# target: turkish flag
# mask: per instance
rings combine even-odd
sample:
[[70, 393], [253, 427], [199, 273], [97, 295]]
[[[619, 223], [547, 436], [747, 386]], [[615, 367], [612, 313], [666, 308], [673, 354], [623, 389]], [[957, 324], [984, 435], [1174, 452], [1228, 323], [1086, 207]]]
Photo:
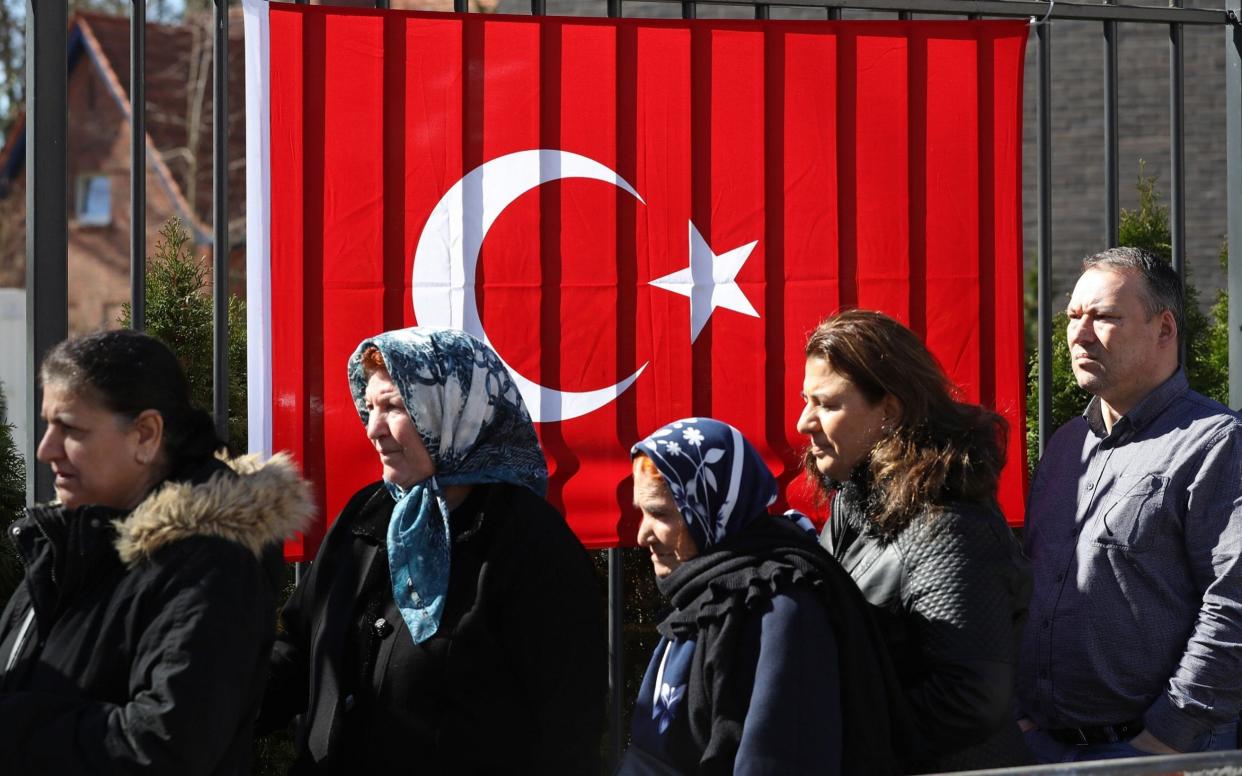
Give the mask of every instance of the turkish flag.
[[[1010, 521], [1022, 520], [1024, 456], [1020, 213], [1021, 86], [1026, 22], [849, 22], [598, 19], [401, 12], [248, 2], [250, 170], [251, 439], [256, 450], [291, 449], [318, 487], [328, 520], [358, 487], [379, 477], [379, 465], [350, 399], [344, 363], [359, 341], [374, 332], [421, 323], [460, 326], [489, 341], [519, 381], [549, 462], [551, 498], [589, 548], [633, 543], [636, 524], [629, 484], [629, 446], [660, 425], [682, 416], [712, 416], [739, 426], [778, 475], [786, 502], [809, 506], [799, 467], [803, 438], [796, 432], [805, 338], [818, 321], [844, 306], [882, 309], [919, 331], [967, 400], [995, 407], [1010, 422], [1009, 459], [1000, 498]], [[317, 535], [289, 547], [292, 558], [312, 556]]]

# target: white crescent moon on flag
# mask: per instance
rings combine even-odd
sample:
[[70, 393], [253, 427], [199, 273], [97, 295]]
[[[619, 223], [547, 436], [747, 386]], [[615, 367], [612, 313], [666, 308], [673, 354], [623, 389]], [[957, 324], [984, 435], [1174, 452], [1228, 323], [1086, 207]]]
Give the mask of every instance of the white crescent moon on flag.
[[[492, 346], [478, 314], [475, 290], [476, 268], [483, 240], [502, 211], [526, 192], [546, 182], [570, 178], [584, 178], [610, 183], [628, 192], [640, 202], [646, 203], [628, 182], [606, 166], [584, 156], [560, 150], [536, 149], [507, 154], [489, 161], [470, 171], [448, 190], [432, 210], [420, 236], [414, 258], [412, 276], [414, 313], [419, 324], [463, 329]], [[617, 384], [593, 390], [577, 392], [555, 390], [533, 381], [520, 374], [499, 355], [517, 385], [533, 422], [553, 422], [580, 417], [608, 404], [630, 387], [646, 368], [647, 362]]]

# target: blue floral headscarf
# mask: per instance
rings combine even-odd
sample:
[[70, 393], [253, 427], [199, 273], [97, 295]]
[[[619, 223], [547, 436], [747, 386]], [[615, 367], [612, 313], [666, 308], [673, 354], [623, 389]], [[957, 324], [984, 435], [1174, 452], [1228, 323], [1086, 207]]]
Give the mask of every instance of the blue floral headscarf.
[[385, 482], [396, 503], [388, 528], [387, 541], [390, 576], [395, 600], [416, 644], [424, 641], [438, 631], [449, 580], [451, 537], [443, 487], [457, 484], [508, 483], [524, 486], [542, 497], [547, 491], [547, 467], [531, 421], [516, 385], [497, 355], [485, 344], [461, 330], [417, 326], [378, 334], [363, 341], [348, 361], [348, 377], [355, 404], [364, 427], [370, 418], [364, 401], [367, 381], [361, 357], [371, 347], [377, 348], [436, 469], [433, 476], [405, 490], [395, 483]]
[[666, 425], [632, 447], [631, 457], [641, 454], [649, 457], [663, 476], [700, 552], [706, 552], [759, 517], [767, 514], [766, 509], [777, 499], [778, 489], [776, 480], [759, 454], [737, 429], [730, 425], [710, 418], [686, 418]]

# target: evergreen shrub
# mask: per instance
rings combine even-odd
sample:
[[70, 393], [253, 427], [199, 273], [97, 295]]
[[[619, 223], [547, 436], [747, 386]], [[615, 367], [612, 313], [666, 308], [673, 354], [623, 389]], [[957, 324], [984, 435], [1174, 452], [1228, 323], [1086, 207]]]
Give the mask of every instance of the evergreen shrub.
[[[146, 270], [146, 331], [166, 344], [178, 358], [188, 378], [194, 403], [210, 412], [213, 406], [213, 303], [208, 265], [204, 257], [194, 257], [191, 236], [179, 219], [174, 217], [164, 224]], [[244, 452], [247, 446], [246, 347], [246, 322], [245, 301], [230, 294], [227, 315], [228, 332], [229, 446], [233, 453]], [[130, 327], [132, 312], [129, 303], [123, 305], [119, 321], [122, 326]]]

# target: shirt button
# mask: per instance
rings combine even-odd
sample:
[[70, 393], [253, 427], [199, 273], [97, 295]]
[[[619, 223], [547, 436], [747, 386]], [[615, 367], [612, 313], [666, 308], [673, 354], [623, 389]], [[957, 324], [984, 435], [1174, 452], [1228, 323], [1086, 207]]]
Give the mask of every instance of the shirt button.
[[1061, 583], [1059, 582], [1063, 582], [1065, 575], [1064, 573], [1061, 573], [1056, 576], [1056, 582]]
[[1095, 484], [1089, 481], [1086, 485], [1086, 489], [1089, 490], [1093, 490], [1095, 486]]
[[20, 536], [21, 532], [21, 526], [13, 526], [11, 531], [14, 536]]

